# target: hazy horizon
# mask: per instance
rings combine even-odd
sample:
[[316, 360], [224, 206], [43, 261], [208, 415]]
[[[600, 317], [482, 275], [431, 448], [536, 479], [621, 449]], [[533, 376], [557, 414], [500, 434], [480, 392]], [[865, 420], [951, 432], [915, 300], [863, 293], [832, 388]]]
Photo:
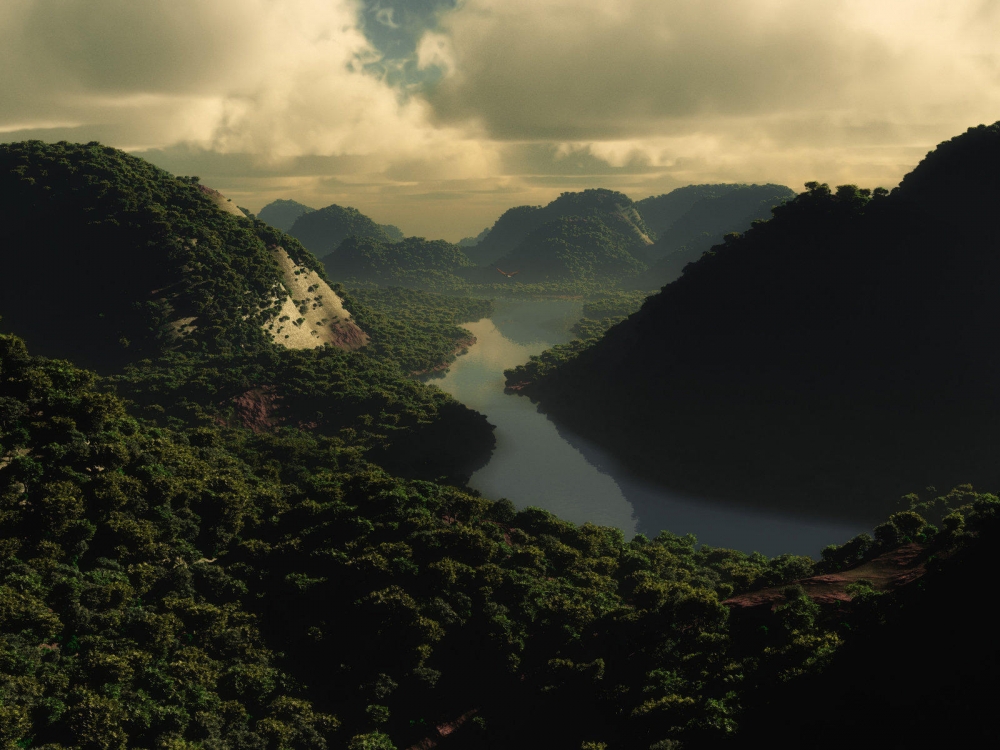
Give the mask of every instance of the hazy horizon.
[[563, 191], [605, 186], [638, 199], [692, 183], [773, 181], [800, 191], [807, 180], [892, 187], [936, 144], [978, 124], [1000, 120], [999, 2], [992, 0], [803, 3], [790, 0], [624, 0], [611, 4], [588, 0], [339, 0], [278, 3], [271, 0], [163, 1], [138, 4], [117, 0], [11, 0], [0, 7], [0, 36], [5, 72], [1, 85], [0, 139], [97, 140], [135, 153], [177, 174], [195, 174], [253, 212], [277, 197], [319, 207], [333, 203], [354, 206], [379, 222], [397, 224], [405, 233], [454, 240], [480, 232], [510, 206], [547, 203]]

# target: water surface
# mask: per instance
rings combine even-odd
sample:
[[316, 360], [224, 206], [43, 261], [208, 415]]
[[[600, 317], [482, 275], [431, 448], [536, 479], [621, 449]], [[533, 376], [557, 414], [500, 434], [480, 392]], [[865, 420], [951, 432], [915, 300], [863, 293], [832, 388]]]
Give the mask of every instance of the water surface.
[[621, 528], [628, 539], [640, 532], [652, 537], [664, 529], [680, 535], [691, 533], [702, 543], [773, 555], [785, 553], [817, 555], [825, 545], [844, 542], [866, 528], [864, 523], [853, 524], [758, 512], [677, 493], [636, 478], [604, 450], [550, 420], [527, 398], [504, 393], [504, 370], [526, 362], [529, 357], [572, 338], [569, 329], [582, 313], [582, 302], [570, 300], [539, 300], [531, 301], [497, 301], [494, 316], [464, 326], [476, 336], [478, 343], [452, 365], [447, 375], [433, 382], [468, 406], [483, 413], [496, 428], [496, 447], [489, 463], [472, 476], [469, 485], [494, 500], [505, 496], [519, 508], [530, 506], [543, 508], [574, 523], [590, 522]]

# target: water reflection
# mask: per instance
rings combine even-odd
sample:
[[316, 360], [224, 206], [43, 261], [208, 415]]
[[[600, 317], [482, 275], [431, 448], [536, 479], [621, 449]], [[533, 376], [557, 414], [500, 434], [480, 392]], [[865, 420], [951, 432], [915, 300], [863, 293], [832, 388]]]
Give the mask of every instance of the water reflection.
[[678, 534], [693, 533], [700, 542], [772, 555], [788, 553], [816, 555], [826, 544], [843, 542], [866, 528], [862, 525], [764, 514], [681, 495], [635, 478], [605, 451], [550, 421], [526, 398], [504, 394], [503, 370], [524, 363], [532, 355], [570, 339], [569, 327], [580, 317], [582, 302], [567, 300], [499, 302], [494, 317], [465, 325], [479, 340], [436, 384], [470, 407], [484, 413], [496, 428], [497, 445], [490, 462], [472, 476], [469, 484], [489, 498], [507, 497], [519, 507], [539, 506], [575, 523], [592, 522], [621, 528], [629, 539], [637, 532], [653, 537], [663, 528]]

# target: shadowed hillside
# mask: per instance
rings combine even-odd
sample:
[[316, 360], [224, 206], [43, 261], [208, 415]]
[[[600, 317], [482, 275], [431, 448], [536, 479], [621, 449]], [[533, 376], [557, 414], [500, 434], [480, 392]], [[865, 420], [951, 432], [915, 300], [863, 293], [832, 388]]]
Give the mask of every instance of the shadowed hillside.
[[324, 208], [301, 215], [288, 230], [288, 234], [296, 238], [317, 257], [325, 256], [334, 250], [347, 236], [368, 237], [387, 242], [393, 241], [382, 227], [356, 209], [333, 204]]
[[[537, 244], [528, 238], [547, 224], [570, 218], [587, 219], [601, 222], [612, 232], [619, 236], [622, 242], [632, 250], [642, 250], [652, 242], [649, 230], [630, 199], [623, 194], [604, 189], [591, 189], [576, 193], [565, 193], [544, 207], [523, 206], [510, 209], [504, 213], [476, 245], [465, 250], [470, 258], [479, 265], [488, 265], [501, 261], [509, 264], [530, 257], [538, 248]], [[558, 233], [558, 230], [550, 229], [547, 234]]]
[[317, 210], [293, 200], [277, 199], [263, 207], [257, 215], [259, 219], [287, 233], [296, 220], [301, 216]]
[[1000, 484], [1000, 441], [994, 428], [1000, 413], [1000, 355], [991, 343], [1000, 337], [1000, 313], [991, 300], [1000, 284], [1000, 246], [992, 229], [992, 209], [1000, 198], [1000, 184], [993, 168], [1000, 154], [1000, 124], [974, 128], [933, 151], [891, 194], [810, 183], [807, 192], [775, 210], [773, 219], [725, 240], [597, 344], [524, 389], [562, 420], [613, 447], [630, 465], [678, 486], [745, 501], [781, 505], [823, 514], [860, 513], [875, 518], [885, 510], [878, 500], [918, 487], [972, 481], [989, 487]]

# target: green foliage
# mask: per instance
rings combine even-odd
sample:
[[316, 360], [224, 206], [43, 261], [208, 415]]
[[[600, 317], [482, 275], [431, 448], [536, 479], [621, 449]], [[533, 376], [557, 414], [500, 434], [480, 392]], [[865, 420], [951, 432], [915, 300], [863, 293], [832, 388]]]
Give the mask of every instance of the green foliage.
[[[0, 296], [5, 323], [47, 354], [65, 356], [104, 369], [178, 348], [185, 351], [224, 352], [263, 346], [261, 327], [269, 315], [280, 276], [266, 248], [276, 232], [262, 223], [235, 217], [218, 209], [206, 192], [194, 182], [178, 179], [144, 161], [99, 144], [45, 144], [33, 141], [0, 145], [0, 186], [5, 197], [0, 207], [0, 236], [5, 272], [0, 278]], [[190, 335], [176, 332], [170, 322], [193, 317], [195, 329]]]
[[[196, 428], [172, 429], [136, 421], [96, 377], [63, 361], [31, 359], [20, 340], [3, 336], [0, 340], [0, 455], [8, 457], [0, 470], [0, 690], [9, 728], [39, 744], [123, 747], [215, 742], [241, 747], [412, 746], [435, 727], [477, 708], [480, 720], [470, 727], [504, 746], [531, 730], [551, 746], [573, 747], [609, 732], [630, 746], [651, 737], [724, 736], [735, 729], [741, 699], [733, 676], [773, 664], [770, 655], [741, 655], [727, 636], [729, 616], [720, 599], [753, 586], [777, 585], [808, 573], [808, 560], [751, 555], [705, 547], [667, 533], [626, 543], [620, 530], [567, 523], [540, 509], [516, 510], [435, 482], [399, 480], [370, 462], [345, 440], [293, 429], [260, 433], [222, 428], [208, 420]], [[775, 657], [789, 674], [808, 671], [819, 656], [794, 638]], [[170, 371], [186, 379], [185, 394], [223, 380], [178, 360]], [[791, 633], [822, 627], [797, 610], [784, 615]], [[300, 354], [299, 368], [333, 362]], [[268, 377], [320, 383], [282, 370]], [[173, 386], [161, 381], [164, 404]]]
[[[368, 347], [371, 353], [398, 363], [404, 372], [415, 374], [441, 369], [472, 343], [471, 333], [457, 326], [462, 323], [473, 322], [492, 315], [493, 305], [490, 300], [448, 296], [408, 288], [353, 288], [345, 302], [352, 310], [356, 307], [355, 320], [361, 327], [372, 335], [372, 342]], [[361, 303], [355, 307], [354, 300]]]
[[332, 204], [321, 209], [304, 213], [299, 216], [288, 230], [288, 234], [297, 239], [308, 249], [318, 257], [323, 257], [336, 249], [346, 237], [363, 237], [372, 238], [384, 242], [390, 242], [390, 237], [382, 227], [356, 209]]
[[[809, 183], [807, 190], [741, 235], [729, 234], [633, 316], [611, 330], [598, 344], [578, 350], [523, 390], [568, 427], [610, 447], [630, 466], [707, 494], [817, 512], [836, 511], [875, 520], [891, 510], [885, 500], [918, 485], [953, 486], [963, 481], [993, 487], [1000, 481], [995, 455], [1000, 445], [994, 426], [1000, 415], [1000, 354], [982, 343], [1000, 336], [1000, 312], [990, 301], [1000, 278], [986, 205], [1000, 193], [987, 163], [1000, 147], [1000, 124], [976, 129], [940, 147], [893, 192]], [[950, 164], [969, 180], [947, 179], [951, 192], [938, 189]]]
[[397, 286], [427, 289], [433, 291], [449, 291], [467, 288], [468, 284], [453, 274], [457, 271], [473, 265], [458, 246], [444, 241], [412, 237], [393, 243], [381, 238], [366, 236], [351, 236], [341, 242], [335, 251], [322, 259], [331, 278], [345, 282], [370, 282], [385, 286]]

